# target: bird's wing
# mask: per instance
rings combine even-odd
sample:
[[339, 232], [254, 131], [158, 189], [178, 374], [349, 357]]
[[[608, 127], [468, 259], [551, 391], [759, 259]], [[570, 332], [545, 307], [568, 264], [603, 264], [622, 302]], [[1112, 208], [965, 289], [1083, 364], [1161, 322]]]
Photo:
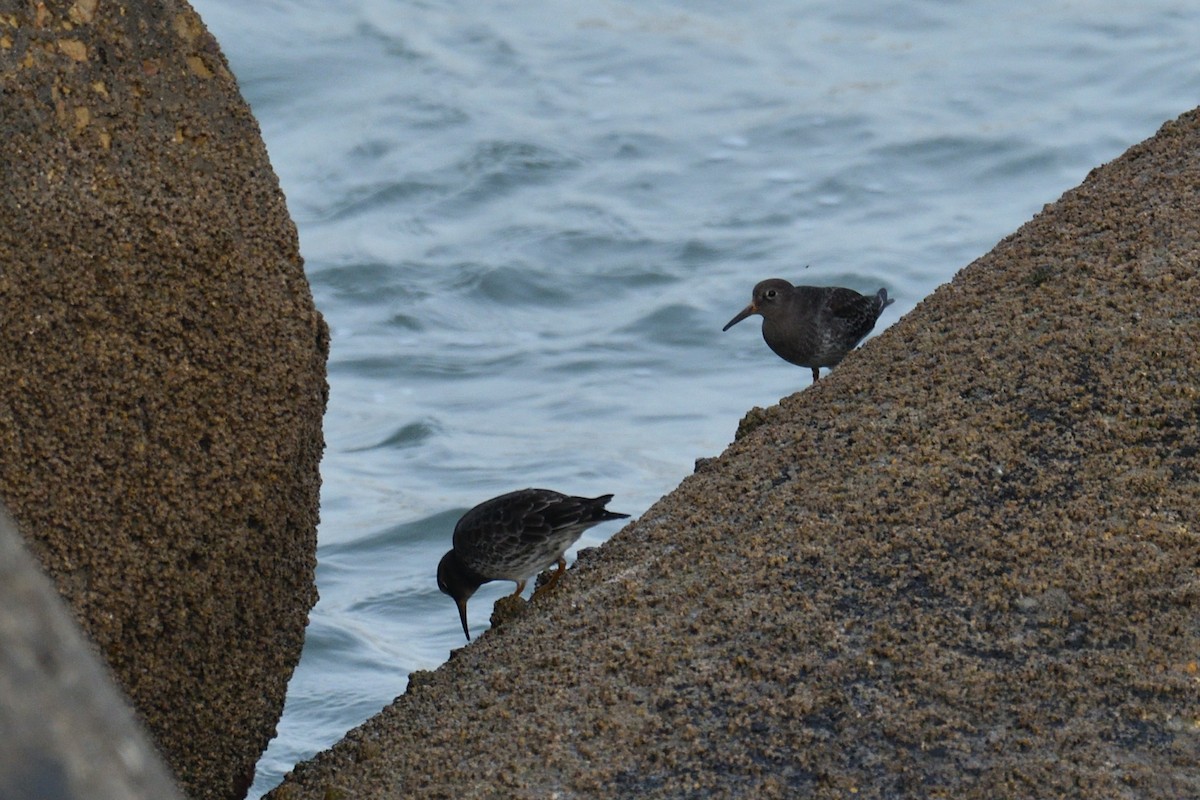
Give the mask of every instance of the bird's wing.
[[871, 303], [871, 299], [853, 290], [845, 288], [834, 288], [829, 296], [828, 307], [834, 316], [846, 318], [853, 318], [861, 316], [869, 310]]

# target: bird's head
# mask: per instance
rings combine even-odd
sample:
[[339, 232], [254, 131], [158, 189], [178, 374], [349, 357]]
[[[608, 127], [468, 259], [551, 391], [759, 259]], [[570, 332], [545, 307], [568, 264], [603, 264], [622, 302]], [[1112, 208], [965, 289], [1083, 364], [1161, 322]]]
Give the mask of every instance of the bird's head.
[[791, 295], [794, 288], [787, 280], [775, 278], [762, 281], [755, 286], [752, 295], [752, 301], [723, 327], [724, 332], [746, 318], [754, 314], [759, 314], [765, 317], [770, 317], [777, 309], [782, 308]]
[[439, 590], [448, 595], [456, 602], [464, 632], [468, 640], [470, 640], [467, 618], [467, 602], [483, 582], [461, 562], [454, 551], [450, 550], [443, 557], [438, 565], [437, 582]]

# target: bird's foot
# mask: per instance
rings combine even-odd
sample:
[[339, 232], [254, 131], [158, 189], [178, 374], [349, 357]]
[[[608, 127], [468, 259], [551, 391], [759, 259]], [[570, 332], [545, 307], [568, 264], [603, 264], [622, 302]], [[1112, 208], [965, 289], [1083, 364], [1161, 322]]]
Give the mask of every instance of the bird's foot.
[[564, 558], [558, 559], [558, 567], [544, 583], [539, 583], [531, 598], [531, 602], [540, 595], [554, 591], [566, 569], [566, 562]]

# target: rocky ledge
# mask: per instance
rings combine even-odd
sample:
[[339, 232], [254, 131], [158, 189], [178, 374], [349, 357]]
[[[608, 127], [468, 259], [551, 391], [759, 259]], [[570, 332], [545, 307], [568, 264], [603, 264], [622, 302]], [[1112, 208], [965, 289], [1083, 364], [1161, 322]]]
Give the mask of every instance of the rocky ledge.
[[1192, 111], [1089, 177], [810, 388], [747, 416], [734, 443], [570, 573], [559, 590], [465, 648], [438, 671], [415, 676], [406, 694], [313, 761], [301, 764], [271, 796], [279, 800], [338, 797], [741, 797], [1172, 798], [1200, 796], [1200, 309], [1200, 116]]

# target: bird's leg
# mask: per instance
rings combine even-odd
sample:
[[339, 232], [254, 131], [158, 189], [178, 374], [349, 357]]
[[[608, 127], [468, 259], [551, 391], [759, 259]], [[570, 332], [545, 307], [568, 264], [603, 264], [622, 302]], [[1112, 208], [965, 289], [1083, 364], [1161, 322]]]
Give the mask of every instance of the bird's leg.
[[565, 557], [560, 556], [557, 562], [558, 569], [554, 572], [549, 580], [535, 591], [533, 597], [535, 597], [544, 592], [553, 590], [566, 569], [566, 562]]
[[814, 384], [819, 378], [819, 367], [812, 367], [813, 379]]
[[567, 565], [565, 558], [561, 555], [557, 561], [557, 570], [555, 571], [546, 585], [546, 589], [553, 589], [557, 584], [560, 578], [565, 572]]
[[526, 581], [524, 580], [520, 580], [515, 583], [517, 584], [516, 589], [511, 596], [514, 597], [519, 597], [522, 593], [525, 587]]

